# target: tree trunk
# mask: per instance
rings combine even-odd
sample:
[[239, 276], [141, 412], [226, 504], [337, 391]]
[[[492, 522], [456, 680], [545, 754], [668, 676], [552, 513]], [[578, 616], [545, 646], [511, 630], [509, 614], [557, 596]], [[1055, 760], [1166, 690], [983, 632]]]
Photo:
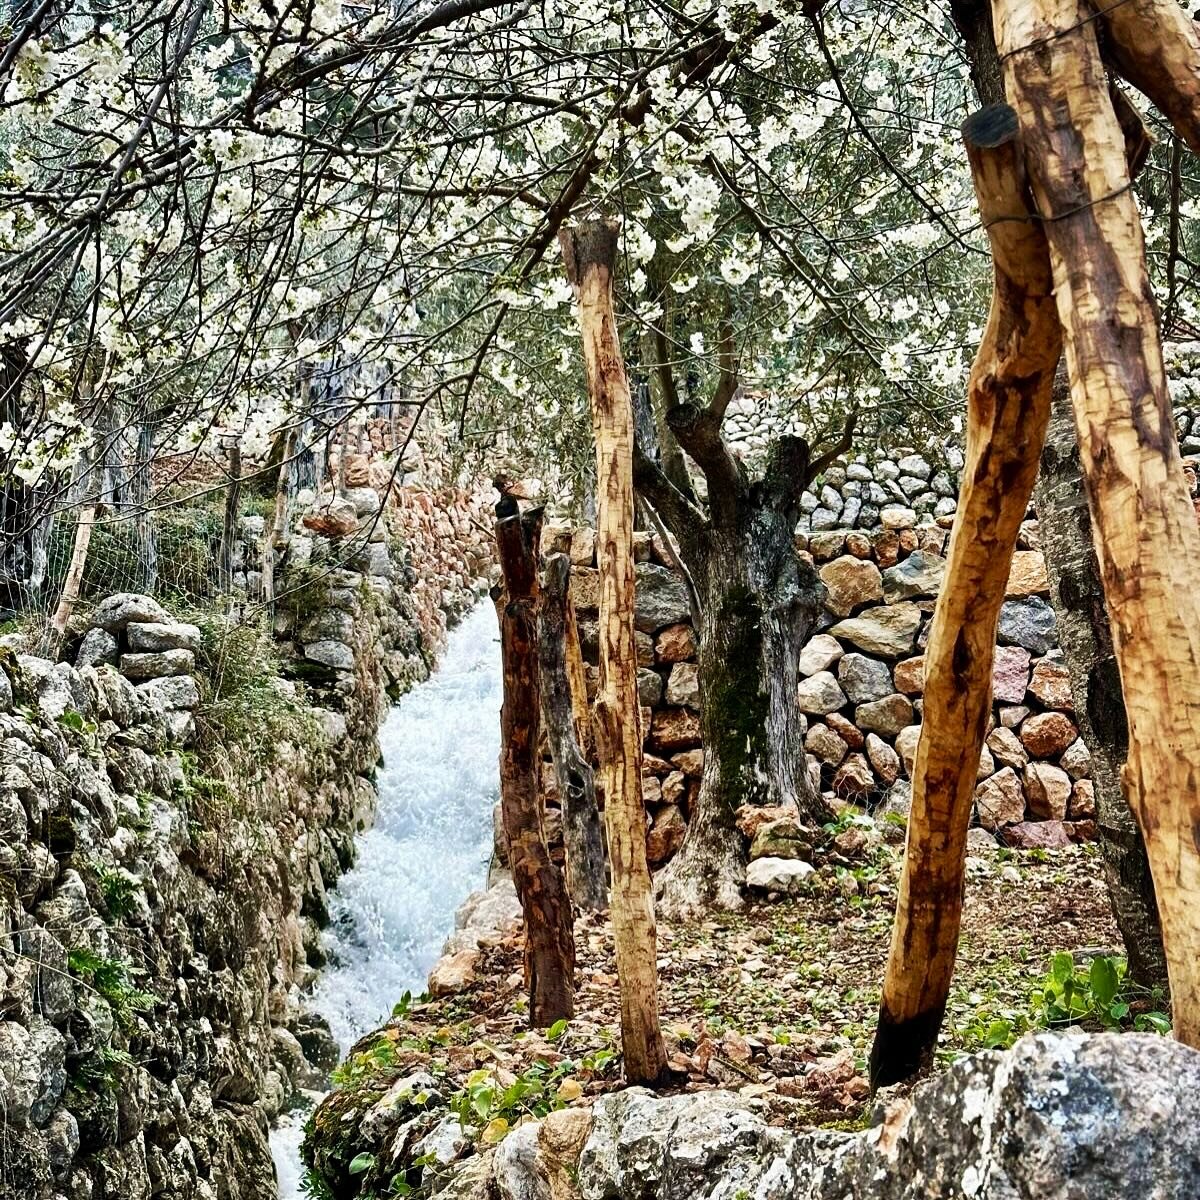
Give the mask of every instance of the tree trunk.
[[571, 905], [559, 870], [552, 860], [545, 838], [538, 749], [540, 709], [537, 637], [537, 529], [527, 530], [510, 499], [497, 507], [496, 535], [504, 587], [493, 592], [500, 623], [503, 679], [500, 772], [501, 811], [511, 871], [523, 911], [525, 930], [525, 977], [529, 988], [531, 1026], [542, 1028], [573, 1015], [575, 954]]
[[149, 420], [144, 420], [139, 428], [132, 492], [136, 511], [135, 523], [139, 562], [141, 570], [141, 586], [146, 593], [153, 594], [157, 583], [158, 565], [154, 518], [150, 505], [152, 491], [153, 451], [153, 428]]
[[618, 230], [615, 222], [593, 221], [559, 233], [567, 275], [578, 294], [585, 363], [597, 456], [597, 535], [600, 584], [599, 624], [600, 684], [596, 707], [596, 727], [612, 876], [611, 906], [621, 998], [621, 1019], [625, 1074], [630, 1083], [654, 1083], [666, 1074], [666, 1054], [659, 1024], [655, 917], [646, 852], [646, 817], [642, 794], [642, 749], [634, 627], [633, 483], [633, 414], [628, 382], [618, 340], [612, 297]]
[[1091, 776], [1095, 791], [1099, 832], [1112, 908], [1126, 948], [1131, 975], [1144, 986], [1166, 985], [1166, 970], [1152, 877], [1141, 832], [1124, 795], [1120, 776], [1128, 749], [1128, 728], [1097, 559], [1095, 555], [1066, 379], [1061, 372], [1054, 388], [1052, 411], [1035, 498], [1040, 538], [1045, 554], [1057, 618], [1057, 636], [1071, 680], [1076, 723], [1091, 754]]
[[699, 631], [698, 664], [704, 761], [701, 783], [682, 847], [661, 876], [661, 906], [684, 916], [714, 905], [731, 910], [740, 907], [746, 857], [735, 817], [742, 805], [795, 806], [802, 821], [817, 827], [830, 817], [823, 800], [808, 778], [797, 695], [800, 651], [813, 633], [823, 594], [816, 575], [795, 553], [790, 523], [781, 515], [764, 509], [731, 537], [715, 534], [699, 576], [704, 616]]
[[1123, 777], [1146, 841], [1156, 891], [1171, 988], [1175, 1036], [1187, 1045], [1200, 1046], [1200, 851], [1195, 832], [1200, 828], [1200, 534], [1181, 465], [1166, 386], [1155, 302], [1145, 263], [1144, 241], [1126, 162], [1122, 132], [1110, 99], [1093, 25], [1079, 0], [995, 0], [996, 34], [1010, 94], [1019, 114], [1034, 197], [1045, 219], [1070, 375], [1072, 403], [1113, 639], [1129, 724], [1129, 754]]
[[908, 1077], [930, 1063], [944, 1014], [955, 960], [961, 917], [965, 847], [981, 750], [991, 717], [991, 684], [997, 626], [1020, 525], [1029, 504], [1049, 414], [1051, 385], [1061, 346], [1046, 240], [1038, 224], [1029, 220], [1016, 116], [1007, 106], [995, 105], [968, 119], [963, 130], [982, 218], [993, 250], [994, 286], [989, 321], [974, 364], [969, 385], [966, 463], [942, 590], [937, 599], [926, 656], [923, 720], [912, 776], [912, 799], [905, 856], [870, 1072], [876, 1088]]
[[547, 561], [541, 599], [539, 626], [539, 653], [541, 672], [542, 708], [561, 797], [568, 891], [578, 909], [603, 910], [607, 899], [604, 851], [593, 771], [582, 750], [569, 673], [567, 646], [571, 621], [569, 593], [570, 558], [564, 554], [554, 554]]

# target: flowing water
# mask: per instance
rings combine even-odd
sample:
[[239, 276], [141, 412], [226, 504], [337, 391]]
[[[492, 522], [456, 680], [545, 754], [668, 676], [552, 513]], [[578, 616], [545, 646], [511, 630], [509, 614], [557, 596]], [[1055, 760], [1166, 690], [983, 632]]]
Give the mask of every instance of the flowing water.
[[[344, 1053], [357, 1038], [381, 1025], [406, 989], [419, 994], [453, 924], [453, 913], [469, 892], [482, 885], [492, 842], [492, 809], [497, 798], [501, 681], [495, 612], [485, 601], [451, 635], [437, 671], [399, 701], [379, 731], [384, 763], [377, 780], [379, 799], [375, 826], [360, 839], [358, 859], [331, 896], [332, 922], [325, 936], [330, 960], [308, 1005], [327, 1018]], [[283, 1118], [271, 1135], [281, 1200], [301, 1200], [299, 1148], [306, 1111]]]

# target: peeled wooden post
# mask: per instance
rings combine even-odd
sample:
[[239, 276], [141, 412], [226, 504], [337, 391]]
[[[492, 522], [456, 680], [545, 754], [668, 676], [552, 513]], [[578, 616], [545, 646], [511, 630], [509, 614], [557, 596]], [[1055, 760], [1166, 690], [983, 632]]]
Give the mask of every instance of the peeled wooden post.
[[[1070, 380], [1072, 402], [1097, 551], [1129, 724], [1129, 752], [1123, 774], [1128, 798], [1143, 831], [1158, 901], [1177, 1040], [1200, 1048], [1200, 703], [1200, 533], [1183, 473], [1166, 385], [1155, 301], [1145, 265], [1144, 239], [1130, 183], [1121, 130], [1112, 106], [1094, 25], [1080, 0], [993, 0], [994, 22], [1009, 94], [1019, 116], [1029, 175], [1050, 247]], [[1163, 62], [1196, 61], [1188, 40], [1166, 21], [1141, 28], [1159, 37]], [[1150, 15], [1167, 9], [1139, 2], [1133, 11]]]
[[236, 438], [230, 440], [227, 446], [228, 474], [222, 532], [219, 551], [219, 585], [225, 592], [233, 592], [233, 561], [234, 545], [237, 538], [241, 488], [241, 447]]
[[547, 736], [561, 794], [568, 891], [577, 907], [592, 910], [604, 909], [607, 897], [603, 841], [593, 771], [582, 750], [578, 735], [567, 661], [568, 624], [573, 622], [568, 592], [570, 561], [566, 554], [556, 554], [547, 559], [541, 596], [539, 627], [539, 650], [542, 700]]
[[273, 605], [275, 598], [275, 554], [287, 545], [287, 514], [290, 479], [295, 454], [296, 432], [293, 428], [285, 434], [277, 481], [272, 520], [264, 535], [262, 550], [261, 586], [263, 603], [268, 606]]
[[646, 816], [642, 794], [642, 754], [634, 624], [633, 487], [633, 418], [630, 392], [616, 329], [612, 292], [618, 237], [617, 222], [596, 220], [559, 232], [567, 276], [578, 295], [586, 372], [596, 448], [597, 542], [600, 583], [599, 621], [600, 681], [595, 724], [611, 864], [611, 909], [621, 997], [621, 1026], [626, 1079], [634, 1083], [654, 1083], [666, 1074], [666, 1054], [659, 1023], [655, 917], [646, 852]]
[[537, 637], [537, 529], [526, 529], [512, 500], [504, 500], [497, 507], [496, 536], [504, 587], [493, 592], [500, 623], [503, 682], [500, 771], [501, 810], [511, 872], [523, 911], [525, 930], [525, 974], [530, 994], [530, 1025], [543, 1028], [573, 1015], [575, 954], [571, 905], [559, 870], [552, 860], [546, 843], [540, 787], [539, 730], [540, 706]]
[[79, 509], [71, 557], [58, 603], [50, 624], [55, 651], [63, 638], [81, 591], [96, 514], [96, 505], [93, 500]]
[[990, 318], [974, 364], [969, 385], [966, 460], [943, 586], [937, 601], [926, 654], [923, 719], [914, 766], [906, 851], [870, 1071], [876, 1088], [909, 1077], [931, 1060], [944, 1014], [956, 955], [962, 907], [965, 846], [982, 744], [989, 730], [996, 631], [1018, 533], [1032, 492], [1050, 410], [1052, 381], [1061, 346], [1047, 245], [1040, 225], [1030, 219], [1016, 116], [1009, 107], [996, 104], [970, 117], [962, 128], [980, 210], [992, 247], [994, 279]]

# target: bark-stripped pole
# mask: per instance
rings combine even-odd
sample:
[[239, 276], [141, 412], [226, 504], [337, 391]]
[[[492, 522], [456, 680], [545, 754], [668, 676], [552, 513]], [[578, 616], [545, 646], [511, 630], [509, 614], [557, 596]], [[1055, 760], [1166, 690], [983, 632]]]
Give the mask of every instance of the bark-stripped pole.
[[221, 540], [219, 550], [219, 585], [227, 593], [231, 593], [233, 588], [233, 558], [235, 542], [237, 538], [242, 476], [241, 448], [236, 436], [230, 440], [227, 446], [228, 466], [228, 478]]
[[572, 907], [560, 871], [551, 858], [545, 836], [538, 749], [540, 714], [537, 618], [538, 599], [537, 552], [540, 520], [523, 522], [513, 500], [505, 498], [497, 506], [496, 538], [504, 588], [492, 591], [500, 623], [503, 684], [501, 723], [500, 785], [502, 818], [513, 880], [522, 905], [526, 937], [524, 967], [530, 993], [530, 1025], [542, 1028], [573, 1015], [575, 956]]
[[571, 620], [569, 595], [570, 561], [566, 554], [554, 554], [546, 562], [540, 605], [539, 632], [542, 706], [562, 804], [567, 884], [572, 900], [578, 908], [596, 911], [605, 908], [607, 897], [603, 840], [593, 771], [581, 748], [568, 668], [567, 645]]
[[617, 222], [596, 220], [559, 232], [567, 276], [577, 292], [597, 460], [597, 542], [600, 583], [600, 681], [595, 724], [611, 864], [611, 907], [620, 995], [625, 1078], [634, 1083], [651, 1083], [666, 1075], [666, 1054], [659, 1023], [655, 917], [646, 852], [646, 818], [642, 794], [642, 756], [634, 626], [633, 482], [633, 420], [631, 396], [616, 329], [612, 290], [618, 239]]
[[[1157, 895], [1177, 1039], [1200, 1048], [1200, 683], [1200, 535], [1181, 464], [1165, 378], [1155, 300], [1146, 269], [1143, 233], [1130, 184], [1121, 129], [1112, 107], [1093, 22], [1079, 0], [994, 0], [994, 24], [1010, 97], [1019, 115], [1030, 181], [1049, 241], [1070, 380], [1072, 403], [1098, 555], [1129, 724], [1129, 754], [1123, 773], [1129, 800], [1143, 831]], [[1188, 57], [1195, 73], [1200, 67], [1190, 43], [1165, 20], [1143, 26], [1143, 35], [1158, 37], [1164, 65]], [[1155, 5], [1137, 5], [1143, 16], [1161, 11]]]
[[58, 603], [50, 623], [52, 649], [56, 652], [65, 634], [72, 614], [81, 593], [91, 539], [94, 526], [97, 506], [93, 499], [79, 508], [71, 558]]
[[988, 730], [996, 630], [1020, 525], [1029, 503], [1049, 415], [1052, 383], [1061, 345], [1047, 245], [1040, 225], [1031, 221], [1015, 113], [998, 104], [973, 115], [962, 127], [980, 211], [991, 244], [994, 272], [991, 312], [969, 382], [966, 464], [947, 560], [946, 582], [938, 598], [926, 654], [923, 722], [914, 767], [906, 852], [870, 1070], [873, 1086], [884, 1086], [914, 1074], [931, 1060], [946, 1006], [956, 954], [962, 906], [965, 845], [981, 749]]

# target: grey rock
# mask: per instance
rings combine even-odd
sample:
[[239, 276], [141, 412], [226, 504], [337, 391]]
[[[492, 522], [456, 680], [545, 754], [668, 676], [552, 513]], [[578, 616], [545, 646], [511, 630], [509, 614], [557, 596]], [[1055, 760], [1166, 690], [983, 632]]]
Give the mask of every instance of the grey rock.
[[849, 700], [857, 704], [881, 699], [894, 691], [891, 671], [885, 662], [852, 652], [843, 656], [838, 665], [838, 681]]
[[696, 709], [700, 708], [700, 692], [698, 667], [696, 663], [688, 662], [681, 662], [673, 665], [667, 684], [665, 695], [668, 704]]
[[826, 670], [801, 680], [797, 692], [798, 705], [801, 712], [817, 715], [827, 715], [847, 705], [847, 698], [834, 675]]
[[646, 633], [654, 633], [666, 626], [689, 620], [691, 613], [687, 588], [682, 578], [674, 570], [652, 563], [638, 563], [635, 567], [635, 603], [634, 616], [636, 629]]
[[153, 710], [160, 711], [194, 709], [200, 702], [199, 688], [194, 678], [189, 675], [156, 679], [137, 685], [136, 690], [139, 696], [146, 705]]
[[914, 497], [922, 493], [927, 489], [928, 485], [926, 480], [912, 476], [901, 476], [897, 483], [906, 496]]
[[830, 486], [826, 485], [822, 487], [820, 495], [821, 505], [825, 508], [836, 513], [840, 513], [842, 509], [844, 501], [840, 493]]
[[[898, 479], [901, 472], [900, 467], [895, 463], [885, 458], [875, 463], [873, 470], [875, 479], [892, 480]], [[916, 472], [909, 471], [908, 474], [915, 474]]]
[[928, 480], [933, 472], [929, 462], [921, 456], [916, 454], [904, 456], [897, 461], [896, 466], [901, 475], [915, 476], [923, 480]]
[[182, 622], [164, 623], [131, 622], [125, 630], [130, 650], [137, 652], [157, 652], [179, 650], [198, 652], [202, 645], [202, 632], [196, 625]]
[[921, 550], [917, 550], [882, 573], [884, 596], [890, 602], [915, 598], [935, 596], [940, 589], [945, 570], [945, 560], [942, 556]]
[[30, 1120], [35, 1126], [42, 1127], [48, 1122], [64, 1093], [67, 1082], [65, 1052], [67, 1043], [60, 1032], [44, 1020], [36, 1020], [29, 1029], [30, 1041], [30, 1050], [37, 1073], [37, 1082], [29, 1113]]
[[173, 649], [159, 652], [128, 653], [121, 656], [120, 670], [123, 675], [132, 680], [139, 681], [159, 679], [192, 674], [195, 668], [195, 658], [193, 652], [187, 649]]
[[921, 618], [921, 610], [913, 603], [898, 603], [867, 609], [852, 618], [836, 623], [829, 631], [835, 637], [849, 641], [867, 653], [884, 657], [900, 657], [911, 653]]
[[1165, 1038], [1133, 1034], [1035, 1035], [1023, 1037], [1012, 1050], [965, 1057], [887, 1108], [883, 1126], [855, 1134], [813, 1130], [795, 1133], [772, 1127], [752, 1103], [724, 1090], [660, 1098], [640, 1088], [603, 1095], [595, 1104], [593, 1130], [580, 1159], [578, 1175], [583, 1200], [735, 1200], [1018, 1200], [1106, 1200], [1120, 1196], [1151, 1200], [1191, 1200], [1200, 1193], [1200, 1156], [1193, 1138], [1179, 1133], [1200, 1128], [1200, 1054]]
[[808, 862], [798, 859], [767, 856], [758, 858], [748, 864], [746, 871], [746, 886], [756, 890], [788, 894], [803, 891], [806, 880], [815, 873], [815, 868]]
[[862, 482], [868, 482], [872, 481], [873, 477], [871, 470], [863, 464], [859, 463], [852, 463], [846, 468], [847, 479]]
[[102, 600], [93, 611], [90, 618], [92, 625], [104, 629], [110, 633], [119, 633], [124, 631], [130, 623], [171, 624], [171, 617], [161, 605], [151, 597], [134, 593], [117, 593]]
[[654, 670], [647, 668], [639, 668], [637, 672], [637, 683], [639, 704], [644, 707], [656, 707], [660, 702], [663, 695], [663, 681], [661, 676]]
[[1036, 656], [1045, 655], [1057, 645], [1055, 633], [1056, 622], [1053, 608], [1043, 599], [1036, 597], [1007, 600], [1001, 608], [998, 631], [999, 641], [1003, 644], [1019, 646]]
[[839, 514], [825, 507], [819, 507], [810, 515], [810, 526], [813, 531], [823, 531], [836, 529], [839, 523]]
[[106, 630], [97, 627], [88, 630], [82, 639], [76, 655], [75, 666], [77, 670], [101, 664], [116, 664], [118, 653], [118, 643], [116, 638]]
[[957, 496], [957, 486], [949, 473], [945, 471], [939, 471], [933, 475], [930, 483], [931, 489], [940, 496], [952, 498]]
[[898, 693], [877, 700], [858, 705], [855, 712], [855, 723], [860, 729], [867, 730], [885, 736], [893, 737], [913, 721], [913, 707], [910, 699]]
[[338, 670], [353, 670], [355, 659], [351, 647], [335, 639], [321, 639], [304, 645], [304, 655], [307, 660]]

